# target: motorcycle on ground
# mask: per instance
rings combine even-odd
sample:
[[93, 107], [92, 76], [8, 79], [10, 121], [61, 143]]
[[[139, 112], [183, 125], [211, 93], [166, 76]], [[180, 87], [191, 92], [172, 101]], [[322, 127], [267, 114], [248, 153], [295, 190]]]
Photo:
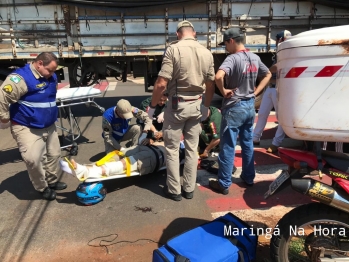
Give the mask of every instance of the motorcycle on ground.
[[[290, 182], [293, 189], [294, 190], [310, 197], [314, 202], [296, 207], [282, 217], [274, 229], [270, 244], [271, 256], [272, 261], [277, 262], [298, 262], [302, 261], [321, 262], [336, 262], [349, 261], [349, 155], [341, 153], [320, 150], [319, 144], [315, 153], [307, 151], [284, 148], [279, 148], [279, 155], [282, 161], [288, 165], [288, 170], [283, 170], [281, 174], [270, 184], [269, 189], [264, 196], [266, 198], [270, 197], [286, 181]], [[325, 183], [322, 179], [324, 175], [331, 178], [331, 184]]]

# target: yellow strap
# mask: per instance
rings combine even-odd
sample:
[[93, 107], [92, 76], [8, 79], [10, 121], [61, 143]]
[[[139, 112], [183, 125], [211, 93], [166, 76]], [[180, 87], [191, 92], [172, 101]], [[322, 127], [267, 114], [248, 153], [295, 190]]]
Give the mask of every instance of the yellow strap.
[[67, 157], [64, 158], [65, 160], [68, 164], [71, 170], [75, 170], [75, 169], [73, 165]]
[[124, 155], [123, 153], [117, 150], [115, 150], [109, 153], [104, 157], [98, 161], [96, 162], [96, 166], [101, 166], [108, 162], [110, 162], [114, 161], [113, 158], [116, 155], [120, 155], [118, 156], [123, 157]]
[[129, 176], [131, 175], [131, 163], [129, 157], [125, 157], [124, 160], [125, 158], [126, 168], [126, 175]]

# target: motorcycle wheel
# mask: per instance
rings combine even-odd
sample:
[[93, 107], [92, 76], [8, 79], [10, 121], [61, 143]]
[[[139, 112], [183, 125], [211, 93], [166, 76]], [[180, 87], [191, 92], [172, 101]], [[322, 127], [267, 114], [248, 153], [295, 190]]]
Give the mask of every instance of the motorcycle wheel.
[[277, 226], [280, 230], [275, 229], [270, 244], [271, 259], [275, 262], [287, 262], [320, 261], [320, 255], [327, 258], [344, 258], [349, 260], [349, 214], [329, 206], [319, 203], [312, 203], [300, 206], [294, 209], [282, 217]]

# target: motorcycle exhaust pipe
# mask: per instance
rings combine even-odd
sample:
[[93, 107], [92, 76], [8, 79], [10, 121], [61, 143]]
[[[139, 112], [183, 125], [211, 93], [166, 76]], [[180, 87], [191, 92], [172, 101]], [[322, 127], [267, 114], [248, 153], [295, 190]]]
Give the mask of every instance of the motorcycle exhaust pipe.
[[291, 179], [291, 184], [293, 189], [298, 192], [308, 196], [320, 202], [344, 211], [349, 213], [349, 196], [343, 197], [344, 194], [339, 193], [332, 187], [328, 185], [313, 179]]

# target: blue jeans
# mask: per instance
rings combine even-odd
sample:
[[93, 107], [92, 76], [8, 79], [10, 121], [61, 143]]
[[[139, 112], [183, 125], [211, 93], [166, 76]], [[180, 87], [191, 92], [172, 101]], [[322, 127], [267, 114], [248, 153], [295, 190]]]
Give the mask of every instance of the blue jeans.
[[239, 136], [240, 145], [242, 149], [242, 170], [241, 177], [248, 183], [252, 183], [255, 177], [254, 158], [253, 135], [253, 127], [255, 115], [254, 100], [252, 97], [251, 99], [238, 102], [231, 107], [226, 109], [223, 109], [222, 114], [220, 141], [220, 152], [218, 158], [219, 167], [218, 176], [218, 181], [223, 188], [229, 188], [232, 183], [232, 173], [235, 155], [235, 147], [237, 143], [237, 137]]

